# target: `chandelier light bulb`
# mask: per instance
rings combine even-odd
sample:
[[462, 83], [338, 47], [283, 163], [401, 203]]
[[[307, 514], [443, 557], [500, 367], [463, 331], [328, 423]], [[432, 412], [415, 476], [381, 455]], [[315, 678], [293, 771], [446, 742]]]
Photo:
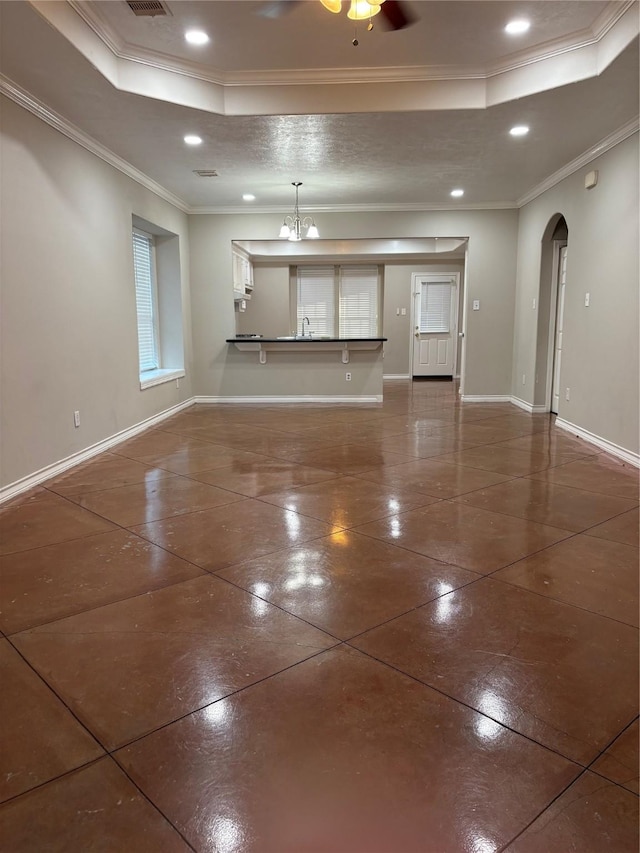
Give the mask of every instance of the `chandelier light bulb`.
[[341, 0], [321, 0], [322, 5], [329, 11], [336, 14], [340, 12], [342, 7]]

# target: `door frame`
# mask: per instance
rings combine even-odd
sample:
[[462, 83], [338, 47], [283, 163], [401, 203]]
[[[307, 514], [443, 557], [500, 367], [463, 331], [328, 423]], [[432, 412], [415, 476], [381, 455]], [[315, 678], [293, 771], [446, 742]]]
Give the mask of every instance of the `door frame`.
[[439, 280], [447, 278], [452, 279], [452, 284], [455, 289], [455, 313], [454, 317], [455, 331], [453, 335], [453, 349], [452, 381], [456, 381], [458, 358], [458, 342], [460, 311], [460, 271], [429, 272], [412, 272], [411, 277], [411, 302], [409, 335], [409, 378], [413, 381], [414, 371], [414, 341], [416, 305], [416, 291], [418, 279], [429, 278]]
[[553, 397], [553, 379], [555, 363], [556, 332], [558, 309], [560, 254], [561, 248], [568, 248], [568, 240], [553, 240], [553, 251], [549, 319], [549, 329], [547, 359], [546, 394], [545, 401], [545, 411], [551, 412]]

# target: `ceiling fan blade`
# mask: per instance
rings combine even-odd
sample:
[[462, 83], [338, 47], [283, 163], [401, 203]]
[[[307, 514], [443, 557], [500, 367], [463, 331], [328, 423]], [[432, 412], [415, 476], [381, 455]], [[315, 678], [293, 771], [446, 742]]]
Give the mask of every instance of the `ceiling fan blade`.
[[396, 30], [402, 29], [411, 25], [417, 20], [416, 16], [411, 12], [407, 4], [398, 0], [387, 0], [380, 7], [381, 17], [387, 29]]

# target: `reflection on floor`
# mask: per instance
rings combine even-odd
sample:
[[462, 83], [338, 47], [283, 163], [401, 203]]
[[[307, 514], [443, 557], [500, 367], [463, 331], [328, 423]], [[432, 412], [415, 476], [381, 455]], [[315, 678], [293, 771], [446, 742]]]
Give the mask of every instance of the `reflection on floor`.
[[638, 851], [638, 471], [555, 428], [548, 416], [527, 414], [507, 404], [460, 404], [450, 383], [389, 383], [383, 405], [196, 406], [0, 508], [0, 598], [3, 770], [0, 780], [0, 836], [7, 851], [196, 851], [448, 853]]

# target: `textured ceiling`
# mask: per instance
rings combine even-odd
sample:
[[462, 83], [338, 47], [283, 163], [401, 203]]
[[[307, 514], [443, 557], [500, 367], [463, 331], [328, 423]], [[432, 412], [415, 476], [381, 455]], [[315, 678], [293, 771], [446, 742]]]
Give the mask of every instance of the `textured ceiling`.
[[[291, 180], [302, 180], [301, 205], [308, 208], [333, 209], [451, 205], [450, 190], [458, 185], [466, 190], [460, 206], [511, 204], [561, 168], [638, 115], [638, 50], [637, 37], [600, 75], [492, 106], [485, 109], [407, 109], [396, 112], [336, 112], [293, 115], [223, 115], [162, 100], [163, 92], [150, 87], [151, 97], [119, 90], [29, 4], [21, 1], [0, 3], [2, 38], [0, 53], [3, 74], [35, 98], [184, 201], [189, 208], [213, 210], [283, 208], [292, 202]], [[179, 61], [189, 58], [181, 35], [186, 25], [214, 26], [210, 60], [224, 70], [299, 67], [302, 61], [340, 65], [354, 54], [338, 46], [344, 27], [351, 34], [351, 22], [326, 13], [315, 0], [306, 0], [275, 21], [253, 14], [263, 4], [246, 2], [168, 2], [175, 15], [162, 19], [136, 19], [121, 0], [86, 4], [125, 45]], [[378, 32], [385, 53], [373, 52], [380, 63], [482, 64], [503, 60], [514, 47], [506, 41], [501, 27], [517, 11], [536, 20], [535, 32], [523, 46], [529, 49], [536, 41], [548, 47], [549, 39], [583, 32], [609, 5], [597, 2], [477, 2], [413, 3], [420, 16], [419, 24], [402, 32]], [[527, 123], [532, 129], [526, 138], [514, 140], [507, 131], [515, 123]], [[182, 143], [185, 133], [198, 133], [203, 145], [190, 149]], [[219, 178], [197, 178], [192, 170], [216, 168]], [[242, 193], [255, 193], [255, 203], [242, 203]], [[372, 54], [361, 52], [362, 62], [370, 63]]]

